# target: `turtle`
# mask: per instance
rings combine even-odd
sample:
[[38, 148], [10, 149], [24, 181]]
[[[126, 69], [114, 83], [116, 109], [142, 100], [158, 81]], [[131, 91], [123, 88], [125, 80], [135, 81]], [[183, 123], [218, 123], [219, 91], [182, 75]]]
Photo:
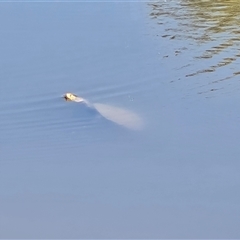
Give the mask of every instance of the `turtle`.
[[143, 128], [143, 122], [142, 120], [137, 114], [125, 109], [105, 104], [99, 103], [90, 103], [85, 99], [74, 94], [69, 92], [68, 92], [63, 95], [63, 98], [67, 101], [78, 102], [76, 103], [84, 104], [85, 106], [94, 110], [98, 113], [103, 117], [117, 124], [133, 130], [139, 130]]
[[63, 96], [67, 102], [68, 101], [81, 102], [86, 102], [86, 100], [80, 97], [79, 97], [76, 95], [72, 93], [67, 93], [63, 95]]

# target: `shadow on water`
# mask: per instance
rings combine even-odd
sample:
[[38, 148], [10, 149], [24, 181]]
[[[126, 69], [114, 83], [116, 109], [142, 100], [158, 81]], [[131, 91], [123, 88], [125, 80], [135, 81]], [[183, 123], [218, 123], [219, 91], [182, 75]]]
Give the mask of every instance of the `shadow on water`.
[[240, 53], [239, 39], [240, 35], [239, 25], [240, 23], [239, 13], [240, 7], [238, 0], [227, 1], [223, 0], [213, 1], [209, 0], [205, 1], [194, 1], [184, 0], [176, 1], [169, 0], [150, 3], [151, 10], [150, 17], [156, 20], [158, 24], [164, 27], [165, 33], [161, 37], [171, 41], [180, 41], [186, 45], [174, 50], [175, 56], [183, 54], [190, 51], [191, 58], [187, 59], [189, 63], [179, 67], [182, 69], [187, 69], [182, 77], [188, 78], [200, 75], [206, 73], [211, 73], [216, 72], [215, 78], [204, 83], [201, 79], [202, 85], [207, 85], [207, 89], [198, 91], [199, 94], [225, 89], [227, 85], [223, 86], [219, 84], [226, 80], [235, 80], [240, 73], [238, 68]]

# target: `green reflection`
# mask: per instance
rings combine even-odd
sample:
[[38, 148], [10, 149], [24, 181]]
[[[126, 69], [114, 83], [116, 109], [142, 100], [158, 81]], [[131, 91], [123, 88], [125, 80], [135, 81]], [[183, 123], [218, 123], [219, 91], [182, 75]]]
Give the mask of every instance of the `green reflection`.
[[192, 77], [199, 74], [214, 72], [220, 68], [231, 65], [232, 72], [219, 81], [232, 78], [239, 74], [239, 71], [236, 66], [236, 62], [239, 58], [240, 54], [239, 50], [240, 20], [240, 0], [182, 0], [178, 1], [170, 0], [166, 0], [148, 4], [151, 8], [150, 17], [156, 20], [159, 25], [164, 28], [164, 34], [161, 36], [169, 39], [169, 41], [181, 40], [187, 49], [190, 40], [196, 43], [198, 51], [194, 51], [197, 56], [194, 56], [195, 61], [200, 60], [209, 61], [209, 65], [203, 69], [198, 69], [192, 70], [184, 77]]
[[[158, 18], [160, 24], [166, 23], [166, 19], [164, 17], [168, 16], [176, 20], [180, 20], [182, 22], [178, 22], [178, 26], [191, 27], [191, 31], [197, 31], [198, 35], [201, 31], [198, 30], [203, 29], [205, 34], [210, 34], [226, 32], [230, 32], [234, 34], [239, 34], [240, 32], [239, 28], [240, 20], [239, 14], [240, 10], [240, 4], [239, 0], [219, 0], [215, 1], [209, 0], [200, 1], [190, 0], [181, 0], [180, 2], [172, 1], [168, 1], [156, 3], [149, 4], [152, 8], [150, 15], [153, 18]], [[177, 28], [173, 29], [177, 31]]]

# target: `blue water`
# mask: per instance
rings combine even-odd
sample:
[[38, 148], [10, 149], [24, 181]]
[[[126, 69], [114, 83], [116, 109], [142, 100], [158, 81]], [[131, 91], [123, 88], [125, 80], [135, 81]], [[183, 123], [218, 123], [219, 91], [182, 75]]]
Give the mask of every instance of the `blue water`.
[[[210, 91], [208, 80], [218, 78], [219, 72], [198, 74], [191, 79], [183, 76], [199, 71], [198, 60], [193, 59], [202, 48], [188, 39], [171, 40], [161, 36], [169, 32], [150, 18], [151, 6], [146, 3], [124, 2], [81, 3], [1, 3], [0, 14], [1, 29], [0, 48], [1, 55], [0, 98], [0, 238], [239, 238], [240, 195], [239, 190], [239, 149], [240, 131], [239, 124], [240, 114], [238, 110], [239, 93], [230, 89], [238, 89], [238, 82], [224, 83], [222, 91]], [[144, 128], [139, 131], [132, 131], [96, 115], [77, 104], [64, 101], [61, 95], [67, 92], [73, 92], [93, 103], [104, 103], [130, 110], [138, 114], [144, 122]], [[174, 51], [188, 47], [177, 56]], [[201, 60], [201, 69], [207, 68], [206, 62]], [[176, 23], [166, 16], [171, 25]], [[183, 68], [191, 62], [190, 68]]]

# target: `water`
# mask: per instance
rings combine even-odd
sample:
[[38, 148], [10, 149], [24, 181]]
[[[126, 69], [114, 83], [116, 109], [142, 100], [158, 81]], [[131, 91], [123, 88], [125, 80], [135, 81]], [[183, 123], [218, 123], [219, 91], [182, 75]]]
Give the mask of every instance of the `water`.
[[194, 94], [202, 94], [206, 97], [212, 97], [218, 95], [224, 95], [237, 94], [239, 87], [237, 83], [239, 72], [238, 68], [239, 60], [239, 31], [237, 27], [240, 21], [238, 16], [239, 4], [237, 0], [227, 1], [200, 1], [196, 2], [192, 1], [168, 1], [150, 4], [151, 10], [150, 15], [155, 21], [161, 29], [164, 29], [164, 33], [160, 32], [156, 33], [159, 38], [164, 38], [174, 46], [171, 53], [167, 47], [164, 55], [172, 59], [174, 56], [185, 60], [178, 62], [176, 67], [181, 71], [176, 71], [179, 79], [182, 85], [183, 81], [192, 87]]
[[[0, 100], [0, 238], [239, 238], [239, 182], [239, 136], [238, 88], [238, 28], [237, 1], [218, 1], [214, 4], [209, 1], [201, 1], [197, 4], [183, 0], [157, 2], [153, 4], [128, 2], [72, 3], [1, 3], [0, 14], [2, 36], [0, 40], [1, 89]], [[65, 92], [73, 92], [93, 103], [109, 104], [136, 113], [144, 123], [144, 128], [136, 131], [128, 129], [96, 115], [76, 103], [65, 102], [61, 97]]]

